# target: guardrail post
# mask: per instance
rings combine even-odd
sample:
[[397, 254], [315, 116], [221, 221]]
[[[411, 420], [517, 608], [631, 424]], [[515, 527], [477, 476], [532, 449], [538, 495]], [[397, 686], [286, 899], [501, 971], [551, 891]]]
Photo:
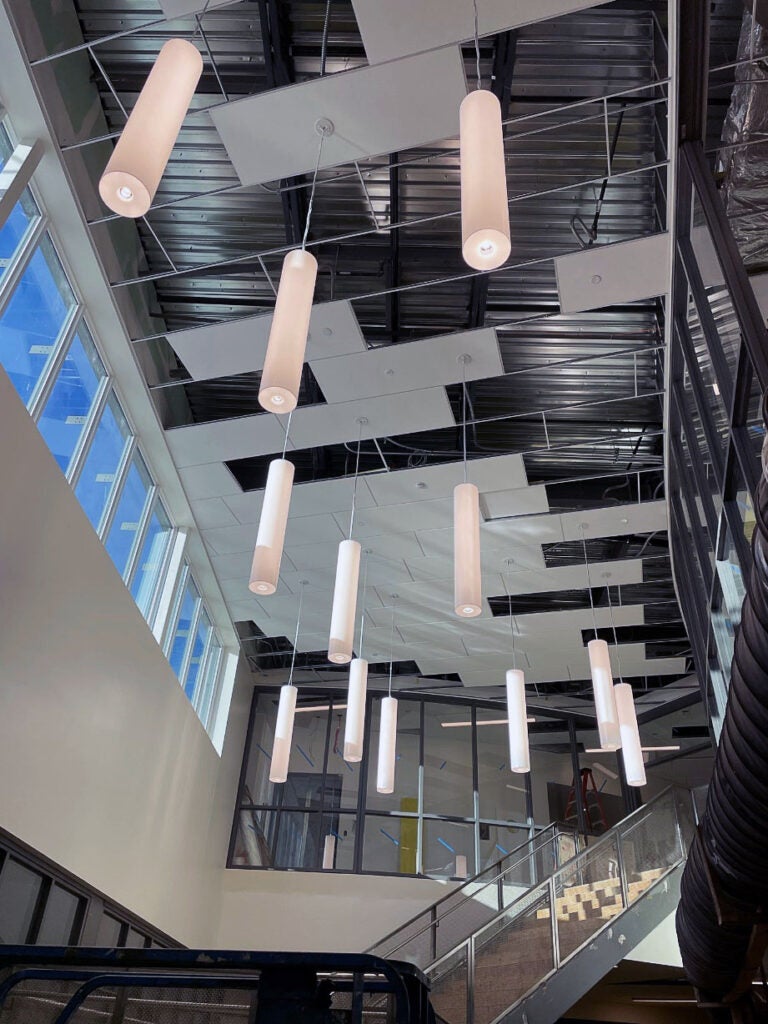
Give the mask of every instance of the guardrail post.
[[431, 913], [430, 914], [431, 920], [430, 925], [431, 947], [431, 961], [434, 962], [437, 958], [437, 928], [438, 924], [437, 917], [437, 908], [434, 904], [430, 909]]
[[617, 858], [622, 895], [623, 906], [626, 910], [629, 906], [629, 896], [628, 883], [622, 845], [622, 835], [619, 831], [616, 836]]
[[548, 880], [548, 884], [550, 903], [550, 910], [551, 932], [553, 952], [553, 963], [555, 970], [559, 969], [560, 963], [559, 938], [558, 933], [556, 900], [555, 877], [553, 873]]
[[475, 936], [471, 935], [467, 944], [467, 1024], [474, 1024], [474, 999], [475, 977]]

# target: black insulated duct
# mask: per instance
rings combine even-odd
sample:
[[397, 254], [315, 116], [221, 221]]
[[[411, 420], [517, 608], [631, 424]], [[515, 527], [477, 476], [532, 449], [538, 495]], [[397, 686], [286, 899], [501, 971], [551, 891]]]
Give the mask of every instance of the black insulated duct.
[[753, 565], [743, 606], [741, 624], [735, 643], [728, 700], [705, 811], [681, 881], [681, 900], [677, 913], [676, 926], [684, 966], [703, 1003], [742, 1007], [748, 1020], [751, 986], [768, 943], [768, 926], [762, 909], [768, 907], [768, 485], [762, 476], [755, 495], [756, 526], [752, 540]]

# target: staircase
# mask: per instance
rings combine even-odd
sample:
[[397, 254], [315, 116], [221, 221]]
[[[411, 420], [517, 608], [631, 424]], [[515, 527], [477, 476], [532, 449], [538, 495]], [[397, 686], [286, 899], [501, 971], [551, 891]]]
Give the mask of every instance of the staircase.
[[[476, 929], [456, 940], [452, 947], [422, 966], [431, 983], [431, 999], [436, 1015], [448, 1024], [552, 1024], [675, 909], [679, 896], [679, 878], [695, 828], [694, 806], [689, 791], [670, 788], [563, 863], [554, 863], [546, 878], [541, 875]], [[451, 931], [455, 936], [472, 918], [466, 894], [455, 907]], [[409, 937], [395, 955], [408, 959], [414, 950], [424, 955], [423, 935]]]

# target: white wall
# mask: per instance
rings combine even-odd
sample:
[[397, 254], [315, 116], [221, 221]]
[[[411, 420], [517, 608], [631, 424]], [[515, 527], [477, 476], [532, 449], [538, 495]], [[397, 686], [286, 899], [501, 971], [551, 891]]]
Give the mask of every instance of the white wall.
[[232, 814], [251, 684], [248, 670], [238, 672], [223, 758], [219, 758], [158, 646], [5, 374], [0, 370], [0, 478], [3, 498], [0, 519], [0, 732], [0, 826], [186, 945], [211, 942]]

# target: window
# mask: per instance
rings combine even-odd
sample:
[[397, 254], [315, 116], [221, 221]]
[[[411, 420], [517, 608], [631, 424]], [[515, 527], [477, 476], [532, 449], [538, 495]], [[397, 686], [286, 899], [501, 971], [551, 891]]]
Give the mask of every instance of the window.
[[131, 593], [144, 617], [149, 619], [163, 568], [173, 530], [168, 516], [160, 500], [156, 499], [146, 530], [140, 552], [136, 561], [130, 586]]
[[106, 508], [118, 477], [118, 472], [131, 436], [127, 421], [115, 395], [111, 394], [98, 425], [79, 479], [75, 488], [75, 493], [94, 528], [98, 531]]
[[[184, 686], [187, 664], [186, 656], [190, 645], [192, 627], [198, 607], [199, 594], [195, 585], [191, 578], [187, 578], [185, 586], [180, 598], [177, 602], [178, 610], [175, 627], [169, 649], [168, 659], [182, 686]], [[182, 577], [188, 577], [189, 569], [187, 565]]]
[[102, 381], [106, 378], [106, 372], [86, 326], [82, 322], [70, 345], [39, 419], [38, 426], [58, 464], [64, 473], [68, 473], [75, 452], [84, 432]]
[[40, 380], [54, 353], [57, 340], [68, 317], [75, 305], [75, 299], [49, 237], [46, 235], [33, 253], [20, 279], [13, 290], [0, 320], [0, 360], [22, 400], [29, 406]]
[[[20, 200], [15, 205], [4, 225], [0, 229], [0, 280], [11, 265], [31, 227], [39, 218], [39, 211], [28, 189], [25, 189]], [[0, 170], [4, 167], [14, 148], [5, 129], [0, 124]]]
[[145, 510], [152, 492], [152, 479], [140, 454], [135, 453], [130, 463], [110, 529], [105, 542], [106, 549], [120, 573], [125, 579], [130, 557], [138, 538]]

